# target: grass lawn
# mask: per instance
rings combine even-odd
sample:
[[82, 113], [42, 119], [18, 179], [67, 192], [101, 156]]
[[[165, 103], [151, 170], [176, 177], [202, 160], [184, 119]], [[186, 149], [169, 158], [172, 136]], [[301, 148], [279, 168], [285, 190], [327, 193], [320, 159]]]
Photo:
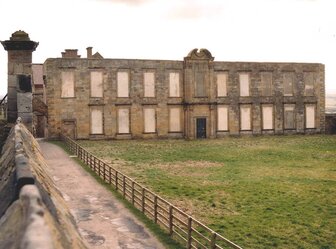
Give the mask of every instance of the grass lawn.
[[217, 140], [204, 140], [186, 141], [182, 140], [104, 141], [80, 141], [80, 144], [96, 155], [176, 205], [224, 236], [245, 248], [314, 248], [327, 249], [336, 248], [336, 136], [324, 136], [280, 136], [229, 138]]

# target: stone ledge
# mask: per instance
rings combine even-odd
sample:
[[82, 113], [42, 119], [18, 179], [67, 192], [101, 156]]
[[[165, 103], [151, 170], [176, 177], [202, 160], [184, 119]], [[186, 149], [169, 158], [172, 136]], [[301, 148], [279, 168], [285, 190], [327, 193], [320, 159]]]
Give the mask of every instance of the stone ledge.
[[25, 228], [20, 247], [20, 249], [54, 249], [49, 228], [46, 224], [44, 217], [44, 209], [42, 205], [42, 200], [39, 191], [35, 185], [26, 185], [21, 188], [20, 194], [20, 201], [23, 211], [24, 220], [24, 224]]

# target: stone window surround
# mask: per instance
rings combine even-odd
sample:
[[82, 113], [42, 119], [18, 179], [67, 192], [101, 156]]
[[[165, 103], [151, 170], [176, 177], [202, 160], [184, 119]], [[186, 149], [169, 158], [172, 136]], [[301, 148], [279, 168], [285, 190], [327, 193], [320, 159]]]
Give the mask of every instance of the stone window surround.
[[[282, 71], [281, 74], [282, 78], [282, 82], [283, 92], [282, 91], [283, 96], [288, 97], [286, 96], [290, 97], [296, 95], [294, 94], [295, 90], [294, 88], [295, 82], [295, 71]], [[285, 86], [284, 77], [286, 74], [289, 75], [291, 75], [292, 81], [291, 89], [291, 93], [289, 94], [288, 92], [286, 95], [285, 90]]]
[[[182, 75], [180, 70], [170, 70], [169, 69], [167, 78], [168, 84], [168, 97], [171, 98], [182, 98], [183, 96], [182, 91], [183, 93], [182, 88], [181, 75]], [[170, 91], [171, 87], [170, 86], [170, 77], [171, 73], [175, 73], [178, 74], [179, 78], [178, 85], [179, 90], [179, 94], [178, 95], [180, 96], [171, 96], [171, 92]]]
[[[91, 105], [89, 109], [90, 115], [90, 133], [88, 134], [93, 135], [103, 135], [105, 134], [104, 129], [104, 106], [100, 105]], [[94, 109], [98, 110], [99, 109], [101, 110], [102, 120], [102, 133], [92, 133], [92, 110], [94, 110]]]
[[[216, 129], [217, 127], [217, 132], [228, 132], [230, 130], [229, 125], [229, 110], [230, 106], [227, 104], [218, 104], [217, 107], [217, 124]], [[226, 121], [227, 123], [227, 129], [225, 130], [220, 130], [218, 129], [219, 125], [218, 124], [219, 120], [218, 113], [218, 108], [220, 107], [226, 107], [227, 109]]]
[[[253, 121], [252, 108], [252, 104], [250, 103], [245, 103], [247, 104], [243, 103], [245, 104], [240, 104], [239, 107], [239, 129], [241, 132], [252, 131], [253, 127], [252, 128]], [[242, 124], [241, 119], [242, 121], [241, 108], [244, 107], [249, 107], [250, 109], [250, 129], [242, 129]]]
[[[143, 95], [143, 98], [155, 98], [157, 94], [156, 93], [156, 70], [154, 69], [143, 69], [142, 78]], [[154, 80], [153, 84], [154, 90], [153, 88], [154, 92], [154, 96], [145, 96], [145, 74], [147, 73], [153, 73]]]
[[[314, 96], [315, 94], [316, 77], [316, 72], [314, 71], [303, 71], [303, 79], [304, 87], [304, 91], [303, 95], [306, 96]], [[307, 75], [311, 75], [313, 82], [312, 82], [313, 84], [312, 85], [306, 84], [309, 82], [306, 82], [306, 76], [309, 76]], [[310, 88], [310, 90], [308, 86], [312, 87]]]
[[[194, 90], [193, 91], [193, 98], [202, 99], [202, 98], [204, 99], [208, 98], [209, 90], [206, 86], [206, 76], [207, 76], [205, 71], [197, 71], [196, 73], [195, 71], [192, 77], [194, 82], [193, 83]], [[201, 75], [203, 79], [202, 78], [199, 82]], [[198, 83], [201, 83], [199, 86]], [[199, 91], [202, 90], [204, 91]]]
[[[129, 105], [118, 105], [116, 106], [117, 108], [117, 113], [116, 118], [117, 116], [117, 121], [116, 126], [117, 124], [117, 130], [116, 134], [119, 135], [127, 135], [131, 134], [131, 106]], [[119, 110], [122, 109], [128, 109], [128, 120], [129, 120], [128, 124], [129, 128], [129, 132], [127, 133], [120, 133], [119, 130]]]
[[[317, 103], [315, 102], [305, 102], [304, 105], [304, 129], [307, 130], [315, 130], [317, 129], [316, 124], [316, 120], [317, 112], [316, 114], [317, 108]], [[306, 114], [307, 109], [305, 108], [308, 106], [314, 106], [314, 127], [308, 128], [307, 127], [307, 112]]]
[[[274, 80], [274, 72], [272, 71], [267, 71], [261, 70], [263, 71], [259, 71], [260, 88], [260, 95], [263, 97], [269, 97], [274, 96], [274, 84], [273, 86]], [[265, 75], [270, 74], [271, 78], [270, 86], [271, 90], [270, 88], [270, 94], [266, 94], [264, 93], [265, 89], [264, 87], [266, 87], [261, 83], [263, 83], [262, 80], [263, 74]]]
[[[243, 70], [245, 71], [240, 71], [236, 72], [238, 73], [238, 82], [239, 96], [242, 97], [250, 97], [251, 95], [251, 74], [252, 72], [248, 70]], [[247, 84], [248, 90], [248, 94], [246, 95], [242, 95], [241, 82], [241, 75], [248, 75], [248, 86]]]
[[[283, 106], [283, 129], [286, 130], [296, 130], [296, 112], [297, 112], [296, 108], [296, 104], [294, 103], [284, 103]], [[293, 109], [294, 121], [293, 119], [294, 127], [292, 128], [286, 128], [285, 121], [286, 121], [285, 118], [285, 109], [286, 105], [289, 106], [289, 105], [294, 107]]]
[[[131, 81], [131, 76], [130, 69], [124, 68], [119, 68], [118, 70], [117, 68], [116, 75], [116, 92], [117, 98], [125, 99], [126, 98], [130, 98]], [[118, 79], [118, 75], [119, 71], [121, 73], [127, 73], [128, 77], [128, 92], [127, 96], [119, 96]]]
[[[168, 123], [169, 121], [168, 127], [169, 125], [168, 129], [168, 133], [181, 133], [183, 132], [182, 121], [183, 110], [181, 106], [179, 105], [169, 105], [168, 112]], [[170, 123], [171, 119], [171, 109], [175, 109], [173, 108], [178, 108], [179, 110], [179, 119], [180, 125], [179, 123], [180, 129], [179, 131], [171, 131]]]
[[[216, 97], [219, 98], [227, 97], [228, 95], [228, 91], [229, 93], [228, 88], [229, 76], [229, 72], [228, 70], [225, 70], [221, 71], [215, 71], [215, 79], [216, 87], [215, 85], [216, 89]], [[219, 95], [218, 79], [218, 75], [222, 75], [220, 74], [226, 75], [225, 89], [225, 95]]]
[[[104, 98], [104, 73], [103, 69], [93, 69], [89, 68], [90, 80], [89, 85], [90, 83], [90, 98]], [[91, 76], [92, 78], [91, 73], [94, 72], [98, 72], [102, 73], [102, 96], [100, 97], [93, 97], [92, 94], [92, 85], [91, 85], [92, 83], [91, 78], [92, 80]]]
[[[60, 96], [61, 99], [72, 99], [76, 98], [76, 81], [75, 68], [62, 68], [60, 72], [61, 91]], [[63, 82], [63, 78], [62, 73], [64, 72], [72, 72], [73, 76], [73, 96], [67, 97], [69, 96], [62, 96]]]
[[[143, 134], [157, 134], [157, 112], [156, 110], [157, 106], [151, 105], [143, 105], [142, 111], [143, 115]], [[146, 132], [145, 129], [146, 128], [145, 125], [145, 109], [154, 109], [154, 119], [155, 131]]]
[[[261, 126], [263, 131], [270, 131], [274, 130], [275, 119], [275, 115], [274, 110], [275, 108], [273, 103], [262, 103], [261, 106]], [[263, 107], [272, 107], [272, 128], [270, 129], [265, 129], [264, 126], [264, 118]]]

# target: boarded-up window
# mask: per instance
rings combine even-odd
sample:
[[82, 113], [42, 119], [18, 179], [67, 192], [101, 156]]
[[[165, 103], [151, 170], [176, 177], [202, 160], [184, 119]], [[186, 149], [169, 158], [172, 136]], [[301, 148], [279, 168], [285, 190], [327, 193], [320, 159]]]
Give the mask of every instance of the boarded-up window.
[[218, 106], [217, 113], [217, 130], [222, 131], [227, 131], [228, 129], [228, 107], [226, 106]]
[[271, 96], [272, 94], [272, 73], [270, 72], [261, 72], [261, 95], [264, 96]]
[[217, 76], [217, 95], [218, 97], [227, 96], [227, 82], [228, 74], [226, 73], [218, 73]]
[[130, 132], [129, 125], [129, 109], [127, 108], [122, 108], [118, 109], [118, 133], [128, 133]]
[[305, 106], [305, 113], [306, 117], [305, 120], [306, 128], [316, 128], [315, 125], [315, 105], [311, 104]]
[[273, 129], [273, 106], [271, 105], [263, 105], [262, 108], [262, 126], [264, 130], [268, 130]]
[[101, 72], [91, 72], [90, 79], [91, 77], [91, 87], [90, 85], [91, 91], [91, 97], [103, 97], [103, 73]]
[[284, 96], [292, 96], [293, 94], [294, 77], [294, 74], [290, 72], [286, 72], [288, 73], [283, 73], [283, 84], [284, 92]]
[[147, 72], [145, 73], [144, 74], [144, 97], [155, 97], [155, 80], [154, 73], [152, 72]]
[[180, 97], [180, 84], [179, 73], [175, 72], [171, 72], [170, 74], [169, 72], [169, 97]]
[[206, 95], [205, 78], [205, 73], [201, 71], [202, 72], [199, 71], [195, 72], [195, 76], [196, 90], [195, 95], [196, 93], [196, 97], [205, 97]]
[[74, 97], [74, 72], [69, 71], [65, 71], [61, 73], [62, 82], [61, 93], [61, 97], [66, 98]]
[[314, 73], [312, 72], [305, 72], [304, 75], [305, 92], [305, 95], [308, 96], [313, 96], [314, 94], [314, 86], [315, 80]]
[[118, 72], [117, 75], [117, 96], [120, 97], [129, 97], [129, 76], [128, 72]]
[[284, 107], [284, 129], [295, 129], [295, 105], [293, 104], [285, 104]]
[[156, 124], [155, 109], [153, 108], [144, 108], [144, 132], [147, 133], [151, 133], [156, 132]]
[[93, 107], [92, 109], [91, 107], [91, 134], [103, 134], [103, 115], [102, 108], [97, 107]]
[[251, 130], [251, 106], [247, 106], [243, 105], [245, 106], [240, 106], [240, 119], [241, 125], [240, 123], [241, 129], [242, 130]]
[[181, 123], [180, 108], [176, 108], [178, 107], [174, 108], [170, 108], [169, 111], [169, 117], [170, 119], [169, 124], [169, 128], [170, 132], [180, 132], [181, 130]]
[[247, 96], [251, 95], [249, 93], [250, 77], [248, 73], [240, 73], [239, 76], [240, 95], [241, 96]]

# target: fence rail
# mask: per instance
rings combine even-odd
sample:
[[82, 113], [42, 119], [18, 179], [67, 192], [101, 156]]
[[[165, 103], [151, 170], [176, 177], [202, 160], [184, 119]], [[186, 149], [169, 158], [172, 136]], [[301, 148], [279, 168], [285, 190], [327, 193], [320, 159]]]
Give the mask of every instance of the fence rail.
[[71, 138], [61, 135], [61, 139], [65, 142], [70, 152], [76, 155], [81, 161], [87, 165], [105, 182], [109, 184], [122, 194], [124, 198], [130, 202], [139, 210], [156, 223], [166, 230], [167, 230], [170, 236], [186, 244], [186, 248], [193, 248], [197, 249], [201, 248], [220, 249], [229, 248], [242, 249], [242, 248], [209, 228], [189, 215], [143, 186], [121, 172], [115, 169], [100, 159], [90, 153], [73, 140]]

